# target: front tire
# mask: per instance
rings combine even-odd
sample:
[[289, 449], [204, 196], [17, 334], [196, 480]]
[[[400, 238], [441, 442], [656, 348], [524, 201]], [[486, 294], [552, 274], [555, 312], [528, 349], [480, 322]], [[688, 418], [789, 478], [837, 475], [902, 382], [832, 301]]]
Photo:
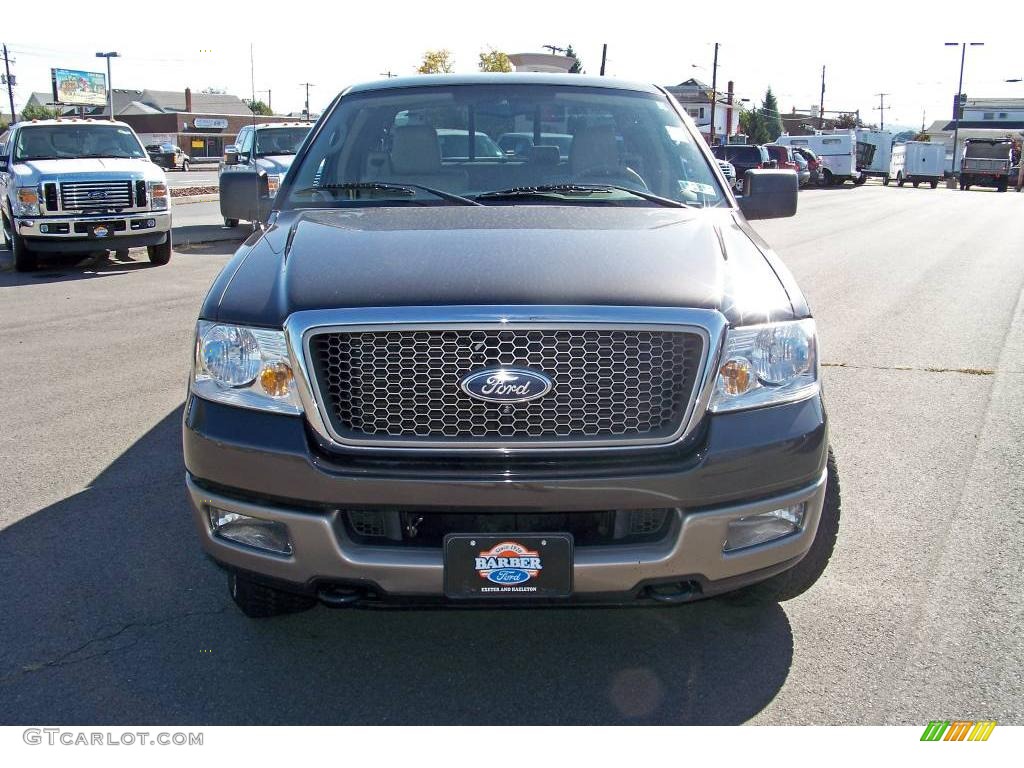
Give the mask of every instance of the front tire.
[[239, 219], [224, 218], [224, 226], [227, 228], [233, 228], [237, 227], [239, 223]]
[[823, 507], [814, 540], [807, 554], [793, 567], [764, 581], [738, 591], [731, 596], [741, 602], [782, 602], [798, 596], [814, 585], [824, 572], [833, 553], [839, 529], [841, 510], [840, 483], [835, 459], [830, 447], [828, 453], [826, 486]]
[[930, 182], [930, 185], [931, 189], [936, 189], [938, 186], [938, 181], [934, 180]]
[[190, 163], [188, 159], [184, 159], [182, 163], [182, 168], [180, 169], [184, 172], [188, 172], [190, 169]]
[[860, 186], [866, 183], [867, 179], [867, 175], [861, 174], [854, 179], [855, 186]]
[[165, 265], [170, 261], [172, 253], [172, 245], [170, 232], [168, 232], [168, 236], [163, 244], [147, 246], [149, 260], [152, 264], [158, 266]]
[[34, 271], [38, 266], [38, 256], [28, 248], [23, 237], [14, 231], [13, 220], [11, 223], [11, 232], [9, 238], [5, 237], [12, 252], [14, 266], [16, 271], [21, 272], [27, 272]]
[[229, 591], [233, 601], [248, 618], [265, 618], [308, 610], [317, 605], [314, 597], [296, 594], [272, 588], [232, 571], [228, 578]]

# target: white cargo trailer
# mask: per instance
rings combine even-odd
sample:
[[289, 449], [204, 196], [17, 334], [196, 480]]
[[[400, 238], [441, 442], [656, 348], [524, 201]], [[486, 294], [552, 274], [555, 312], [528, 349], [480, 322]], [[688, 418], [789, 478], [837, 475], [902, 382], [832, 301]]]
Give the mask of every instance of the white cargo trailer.
[[889, 173], [891, 154], [894, 142], [894, 134], [889, 131], [878, 131], [867, 129], [856, 129], [856, 138], [858, 142], [874, 146], [875, 150], [870, 161], [859, 169], [863, 176], [874, 176], [884, 178]]
[[909, 181], [915, 188], [921, 183], [929, 183], [933, 189], [937, 187], [944, 174], [945, 157], [946, 151], [944, 143], [916, 141], [910, 141], [893, 146], [888, 174], [883, 181], [887, 185], [893, 179], [901, 187]]
[[824, 164], [823, 183], [827, 185], [840, 184], [852, 179], [855, 183], [863, 183], [865, 177], [859, 173], [857, 165], [857, 140], [853, 130], [849, 130], [800, 136], [796, 135], [783, 134], [776, 140], [777, 144], [807, 148], [815, 152]]

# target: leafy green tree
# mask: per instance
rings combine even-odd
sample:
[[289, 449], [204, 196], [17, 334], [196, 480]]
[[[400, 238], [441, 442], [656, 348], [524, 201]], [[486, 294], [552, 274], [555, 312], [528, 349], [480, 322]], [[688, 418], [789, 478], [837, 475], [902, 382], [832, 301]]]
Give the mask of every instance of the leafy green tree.
[[569, 70], [569, 73], [577, 74], [581, 74], [585, 73], [582, 60], [577, 55], [571, 43], [566, 47], [565, 54], [566, 56], [571, 58], [574, 60]]
[[39, 120], [52, 119], [57, 117], [58, 113], [57, 109], [52, 108], [41, 105], [32, 104], [25, 107], [22, 112], [22, 118], [25, 120]]
[[767, 90], [760, 110], [762, 119], [762, 123], [764, 130], [768, 142], [775, 141], [783, 132], [783, 126], [776, 98], [770, 86]]
[[496, 72], [507, 73], [513, 71], [513, 67], [508, 55], [504, 52], [491, 48], [490, 50], [479, 54], [479, 70], [482, 72]]
[[261, 100], [247, 100], [246, 103], [249, 109], [256, 115], [272, 115], [273, 113], [270, 107], [266, 103]]
[[861, 126], [861, 124], [854, 113], [842, 113], [835, 119], [835, 128], [844, 129], [854, 129]]
[[740, 132], [747, 135], [749, 144], [763, 144], [771, 141], [763, 112], [759, 109], [745, 109], [741, 108], [739, 119]]
[[439, 49], [435, 50], [429, 50], [425, 52], [422, 64], [418, 67], [417, 72], [420, 74], [428, 74], [451, 73], [454, 69], [454, 62], [451, 57], [451, 52], [446, 49]]
[[930, 142], [931, 138], [930, 134], [922, 131], [918, 133], [913, 137], [912, 141]]

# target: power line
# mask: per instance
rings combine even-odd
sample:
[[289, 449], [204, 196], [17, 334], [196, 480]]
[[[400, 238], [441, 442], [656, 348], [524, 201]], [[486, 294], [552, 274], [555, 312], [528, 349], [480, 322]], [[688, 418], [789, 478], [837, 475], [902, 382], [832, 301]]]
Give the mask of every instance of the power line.
[[884, 131], [884, 118], [885, 110], [891, 107], [886, 107], [884, 100], [886, 96], [891, 95], [887, 93], [878, 93], [877, 95], [880, 99], [880, 103], [878, 107], [873, 107], [874, 110], [880, 111], [880, 130]]

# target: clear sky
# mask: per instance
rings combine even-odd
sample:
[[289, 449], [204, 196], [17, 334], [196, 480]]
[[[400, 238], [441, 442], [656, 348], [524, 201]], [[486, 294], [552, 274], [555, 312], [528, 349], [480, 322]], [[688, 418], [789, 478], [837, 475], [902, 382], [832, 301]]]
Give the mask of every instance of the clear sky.
[[251, 93], [249, 50], [253, 44], [257, 92], [271, 89], [275, 112], [299, 111], [304, 99], [303, 82], [311, 81], [311, 108], [317, 112], [346, 84], [379, 78], [386, 71], [412, 75], [427, 48], [450, 48], [458, 71], [475, 71], [479, 51], [491, 47], [510, 52], [540, 51], [544, 44], [573, 44], [588, 73], [598, 74], [602, 42], [609, 45], [608, 75], [669, 85], [695, 76], [710, 83], [714, 41], [720, 42], [719, 88], [734, 79], [738, 95], [759, 103], [770, 84], [782, 110], [805, 109], [818, 102], [822, 64], [827, 67], [825, 109], [860, 110], [865, 122], [877, 122], [878, 92], [887, 92], [886, 125], [920, 126], [924, 111], [928, 122], [951, 116], [961, 51], [943, 46], [946, 41], [981, 41], [985, 47], [968, 49], [964, 89], [969, 96], [1024, 96], [1024, 83], [1008, 84], [1006, 78], [1024, 78], [1024, 3], [989, 3], [974, 22], [965, 7], [934, 3], [926, 7], [861, 0], [750, 3], [743, 0], [609, 3], [523, 0], [502, 3], [477, 0], [358, 2], [203, 2], [190, 9], [182, 4], [63, 0], [33, 4], [10, 2], [0, 32], [17, 61], [12, 68], [18, 79], [14, 102], [19, 109], [32, 91], [50, 91], [50, 67], [103, 71], [104, 62], [93, 57], [97, 50], [118, 50], [123, 57], [113, 61], [113, 86], [176, 90], [218, 87], [243, 97]]

